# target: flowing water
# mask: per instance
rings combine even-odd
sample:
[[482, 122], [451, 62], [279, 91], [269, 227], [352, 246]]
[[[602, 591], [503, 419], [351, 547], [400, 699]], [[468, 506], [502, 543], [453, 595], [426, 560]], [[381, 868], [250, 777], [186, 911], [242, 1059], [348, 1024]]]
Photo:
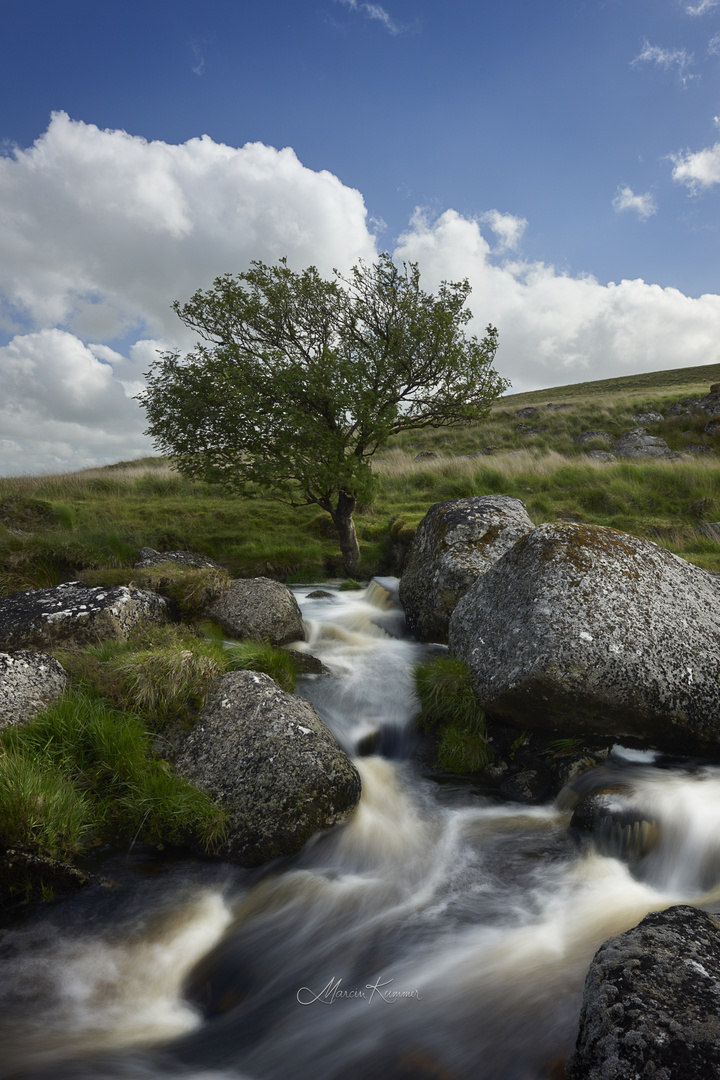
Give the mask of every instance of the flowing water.
[[612, 767], [627, 786], [629, 803], [659, 826], [658, 846], [631, 866], [571, 837], [568, 812], [553, 805], [530, 807], [504, 802], [470, 783], [426, 774], [414, 757], [412, 667], [429, 650], [405, 638], [391, 579], [364, 591], [313, 598], [298, 590], [307, 628], [306, 650], [321, 658], [333, 677], [307, 678], [301, 688], [351, 755], [361, 744], [378, 752], [355, 759], [363, 782], [363, 798], [349, 823], [317, 838], [297, 857], [258, 871], [132, 853], [111, 858], [102, 870], [117, 886], [60, 903], [0, 936], [0, 1077], [33, 1080], [188, 1077], [194, 1080], [401, 1080], [541, 1080], [562, 1075], [562, 1061], [573, 1045], [583, 984], [593, 953], [604, 939], [635, 925], [647, 912], [685, 901], [716, 911], [720, 905], [720, 769], [677, 764], [671, 768], [620, 757]]

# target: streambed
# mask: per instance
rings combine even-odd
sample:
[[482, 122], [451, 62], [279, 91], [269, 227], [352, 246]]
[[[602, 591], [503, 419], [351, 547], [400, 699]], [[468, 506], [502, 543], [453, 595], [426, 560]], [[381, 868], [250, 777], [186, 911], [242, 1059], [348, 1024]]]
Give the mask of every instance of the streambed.
[[414, 703], [410, 670], [427, 649], [404, 638], [392, 581], [380, 581], [364, 591], [309, 598], [314, 589], [297, 590], [310, 638], [305, 647], [321, 658], [334, 676], [306, 680], [301, 687], [348, 753], [373, 738], [380, 752], [355, 759], [364, 784], [361, 803], [349, 824], [316, 838], [296, 857], [257, 871], [171, 857], [162, 862], [141, 851], [113, 856], [102, 869], [119, 887], [103, 894], [81, 894], [0, 935], [0, 1078], [19, 1080], [189, 1077], [198, 1080], [365, 1080], [378, 1076], [395, 1080], [545, 1080], [557, 1075], [574, 1042], [582, 988], [591, 956], [602, 941], [638, 923], [648, 911], [684, 902], [720, 910], [720, 769], [626, 765], [632, 800], [660, 823], [661, 843], [632, 872], [625, 863], [578, 844], [567, 830], [569, 815], [552, 805], [529, 807], [505, 802], [463, 781], [437, 783], [412, 756]]

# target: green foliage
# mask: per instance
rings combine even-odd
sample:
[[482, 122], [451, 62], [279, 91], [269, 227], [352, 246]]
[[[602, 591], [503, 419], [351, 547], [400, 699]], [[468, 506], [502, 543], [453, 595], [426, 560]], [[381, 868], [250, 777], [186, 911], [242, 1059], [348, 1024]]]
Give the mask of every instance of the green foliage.
[[363, 585], [354, 579], [348, 578], [339, 584], [338, 591], [358, 591], [363, 589]]
[[421, 711], [417, 721], [419, 727], [426, 732], [433, 732], [439, 737], [438, 760], [440, 767], [456, 773], [471, 773], [479, 771], [493, 759], [493, 750], [488, 744], [484, 713], [473, 693], [471, 674], [463, 661], [453, 656], [443, 655], [417, 665], [414, 670], [416, 692], [421, 706]]
[[14, 848], [50, 858], [68, 858], [80, 850], [92, 828], [93, 815], [91, 802], [78, 787], [65, 777], [62, 771], [17, 751], [2, 750], [0, 754], [0, 848]]
[[298, 669], [292, 653], [271, 645], [247, 641], [232, 644], [226, 647], [228, 670], [247, 670], [259, 672], [269, 675], [283, 689], [289, 692], [294, 692]]
[[106, 568], [81, 572], [78, 577], [86, 586], [102, 585], [106, 587], [134, 584], [141, 588], [153, 591], [171, 600], [182, 618], [191, 621], [197, 619], [207, 607], [220, 597], [231, 585], [231, 580], [226, 571], [209, 568], [193, 567], [169, 560], [150, 567], [133, 569], [120, 569]]
[[4, 843], [10, 834], [16, 847], [68, 859], [93, 838], [134, 840], [138, 837], [149, 843], [185, 843], [196, 837], [211, 851], [223, 836], [225, 814], [202, 793], [172, 773], [169, 765], [153, 756], [151, 734], [139, 716], [118, 712], [99, 699], [77, 691], [68, 693], [29, 724], [6, 731], [0, 740], [3, 752], [0, 797], [9, 812], [2, 817], [13, 822], [12, 833], [0, 833]]
[[316, 504], [330, 514], [338, 532], [347, 573], [355, 572], [360, 555], [351, 516], [359, 503], [370, 501], [374, 485], [370, 459], [392, 436], [411, 429], [434, 428], [481, 420], [507, 385], [493, 369], [498, 332], [490, 326], [483, 341], [467, 336], [469, 282], [442, 283], [436, 296], [420, 289], [417, 264], [397, 268], [386, 253], [376, 264], [358, 264], [346, 279], [324, 280], [313, 266], [299, 274], [290, 270], [285, 260], [272, 267], [256, 261], [244, 274], [219, 276], [210, 290], [196, 292], [187, 304], [174, 303], [176, 313], [203, 341], [184, 359], [176, 352], [162, 355], [147, 374], [147, 387], [140, 398], [149, 418], [148, 432], [162, 451], [176, 456], [176, 467], [186, 475], [246, 494], [275, 495], [295, 505]]

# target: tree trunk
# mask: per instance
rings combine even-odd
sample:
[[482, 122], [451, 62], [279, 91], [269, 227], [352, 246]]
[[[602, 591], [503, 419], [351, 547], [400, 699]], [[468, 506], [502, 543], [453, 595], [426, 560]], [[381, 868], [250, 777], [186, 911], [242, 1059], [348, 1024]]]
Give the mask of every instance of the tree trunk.
[[356, 499], [340, 491], [337, 506], [330, 512], [338, 534], [343, 561], [344, 571], [347, 577], [352, 577], [357, 573], [360, 560], [359, 546], [352, 515], [356, 505]]

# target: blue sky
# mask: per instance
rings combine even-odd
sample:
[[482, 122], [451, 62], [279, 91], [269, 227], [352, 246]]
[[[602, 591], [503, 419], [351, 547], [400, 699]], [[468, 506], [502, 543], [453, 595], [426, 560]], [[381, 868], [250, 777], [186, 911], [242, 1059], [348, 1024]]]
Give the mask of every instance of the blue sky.
[[189, 345], [168, 306], [223, 273], [243, 270], [252, 258], [345, 268], [382, 250], [419, 263], [426, 284], [469, 276], [478, 333], [490, 321], [500, 328], [499, 368], [518, 389], [720, 360], [720, 288], [717, 259], [720, 212], [720, 0], [507, 0], [487, 4], [453, 0], [266, 0], [262, 3], [225, 0], [3, 0], [0, 82], [0, 473], [74, 467], [148, 452], [142, 415], [132, 398], [157, 348]]

